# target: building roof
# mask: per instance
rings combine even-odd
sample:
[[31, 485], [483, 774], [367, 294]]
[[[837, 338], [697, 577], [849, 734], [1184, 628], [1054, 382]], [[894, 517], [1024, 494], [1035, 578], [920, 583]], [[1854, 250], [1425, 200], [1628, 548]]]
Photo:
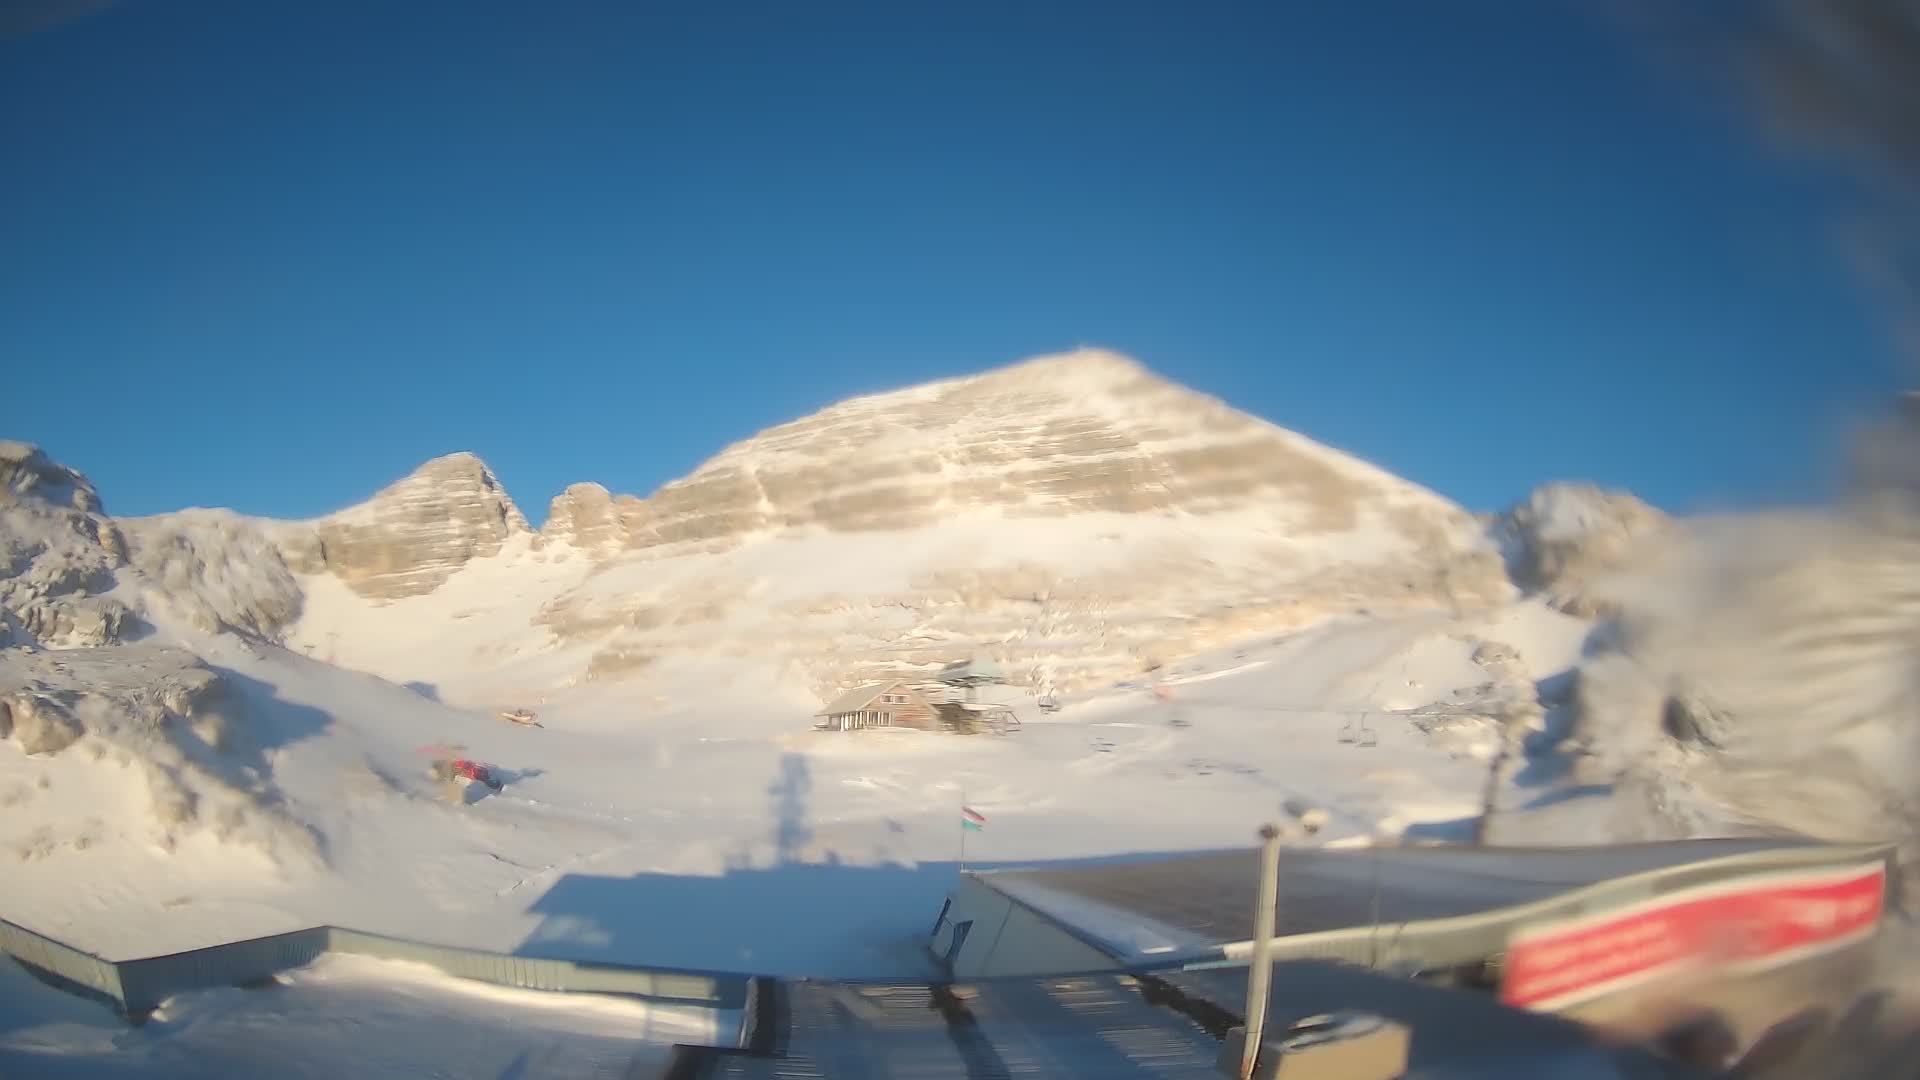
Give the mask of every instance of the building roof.
[[989, 661], [967, 660], [946, 664], [937, 675], [939, 681], [956, 685], [994, 683], [1002, 683], [1006, 679], [1000, 668]]
[[[1504, 914], [1621, 878], [1692, 865], [1701, 881], [1741, 869], [1740, 857], [1776, 855], [1801, 862], [1864, 858], [1865, 846], [1829, 847], [1796, 840], [1749, 838], [1692, 840], [1559, 848], [1447, 847], [1295, 848], [1282, 851], [1278, 884], [1278, 932], [1280, 936], [1344, 933], [1381, 925], [1400, 928], [1441, 919], [1503, 925]], [[1252, 939], [1260, 853], [1251, 850], [1154, 858], [1134, 862], [977, 872], [973, 876], [983, 885], [1094, 939], [1091, 943], [1126, 962], [1141, 963], [1157, 955], [1194, 954]], [[1703, 864], [1718, 859], [1732, 860], [1717, 871]], [[1105, 913], [1089, 923], [1087, 913]]]
[[[884, 682], [869, 684], [847, 691], [829, 703], [814, 715], [819, 716], [830, 716], [862, 711], [869, 707], [876, 699], [902, 685], [901, 679]], [[905, 692], [914, 693], [910, 687]]]

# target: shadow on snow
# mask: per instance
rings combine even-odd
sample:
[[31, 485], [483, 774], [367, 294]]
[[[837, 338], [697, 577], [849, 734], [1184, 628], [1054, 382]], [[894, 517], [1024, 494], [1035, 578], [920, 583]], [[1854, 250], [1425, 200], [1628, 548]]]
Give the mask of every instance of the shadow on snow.
[[[518, 955], [766, 975], [854, 979], [937, 979], [940, 971], [925, 947], [945, 897], [960, 879], [957, 861], [861, 864], [844, 860], [834, 851], [819, 852], [816, 862], [801, 859], [813, 836], [807, 813], [812, 774], [804, 754], [786, 754], [769, 791], [774, 863], [767, 866], [732, 865], [717, 876], [648, 872], [622, 877], [575, 873], [563, 876], [529, 909], [542, 920], [514, 952]], [[1020, 862], [969, 860], [968, 870], [1039, 867], [1065, 868], [1165, 857], [1169, 852], [1141, 852], [1118, 855]]]

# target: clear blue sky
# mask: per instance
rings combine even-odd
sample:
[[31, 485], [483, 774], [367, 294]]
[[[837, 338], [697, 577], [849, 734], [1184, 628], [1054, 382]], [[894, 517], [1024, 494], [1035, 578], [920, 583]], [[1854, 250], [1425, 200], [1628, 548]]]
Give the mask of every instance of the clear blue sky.
[[0, 432], [36, 442], [93, 476], [117, 514], [206, 504], [297, 517], [353, 503], [430, 456], [467, 448], [485, 457], [536, 521], [562, 485], [586, 479], [643, 495], [737, 438], [850, 395], [964, 373], [1087, 342], [1130, 352], [1169, 377], [1362, 456], [1480, 509], [1504, 504], [1548, 478], [1590, 478], [1683, 510], [1816, 494], [1847, 416], [1901, 381], [1891, 337], [1831, 240], [1844, 180], [1776, 156], [1711, 84], [1662, 67], [1628, 33], [1572, 0], [1332, 3], [831, 3], [132, 0], [0, 43]]

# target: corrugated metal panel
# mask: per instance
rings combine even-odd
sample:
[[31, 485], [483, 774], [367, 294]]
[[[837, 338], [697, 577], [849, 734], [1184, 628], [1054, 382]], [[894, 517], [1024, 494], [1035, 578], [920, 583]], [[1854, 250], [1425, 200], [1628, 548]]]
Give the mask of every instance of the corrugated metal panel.
[[112, 963], [5, 920], [0, 920], [0, 950], [43, 972], [53, 975], [85, 991], [104, 996], [116, 1002], [121, 1001], [121, 982], [117, 967]]
[[701, 1005], [723, 1009], [739, 1009], [746, 1003], [748, 976], [741, 975], [705, 974], [510, 955], [451, 946], [426, 944], [334, 927], [329, 934], [333, 951], [430, 965], [451, 975], [496, 984], [543, 990], [619, 994], [667, 1003]]
[[185, 991], [212, 987], [239, 985], [266, 979], [281, 972], [311, 963], [327, 950], [328, 932], [323, 928], [312, 928], [167, 955], [117, 963], [121, 984], [121, 1001], [131, 1013], [156, 1007], [169, 996]]

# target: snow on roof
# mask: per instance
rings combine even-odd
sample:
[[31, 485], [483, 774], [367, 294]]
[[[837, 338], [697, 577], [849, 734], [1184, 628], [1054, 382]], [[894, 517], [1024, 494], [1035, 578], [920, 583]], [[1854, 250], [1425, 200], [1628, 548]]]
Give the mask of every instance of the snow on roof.
[[814, 715], [821, 716], [828, 716], [861, 711], [867, 707], [883, 694], [901, 685], [900, 680], [894, 680], [866, 685], [848, 691], [829, 703]]
[[939, 671], [938, 680], [945, 682], [978, 681], [1004, 682], [1004, 674], [997, 666], [987, 661], [967, 660], [947, 664]]

